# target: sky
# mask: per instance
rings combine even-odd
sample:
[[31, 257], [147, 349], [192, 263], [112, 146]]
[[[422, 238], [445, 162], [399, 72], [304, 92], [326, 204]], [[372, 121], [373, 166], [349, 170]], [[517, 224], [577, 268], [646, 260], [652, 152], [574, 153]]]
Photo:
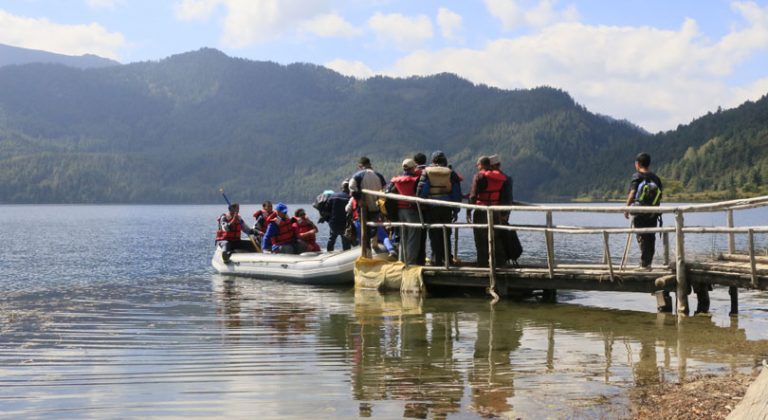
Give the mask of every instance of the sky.
[[0, 0], [0, 43], [70, 55], [95, 54], [125, 63], [160, 59], [205, 47], [217, 48], [230, 56], [284, 64], [306, 62], [322, 65], [346, 75], [364, 78], [379, 75], [396, 77], [423, 76], [449, 71], [475, 83], [507, 89], [527, 89], [545, 85], [562, 89], [590, 111], [629, 121], [653, 132], [671, 130], [709, 112], [735, 107], [747, 100], [756, 100], [768, 93], [768, 1], [717, 0], [241, 0]]

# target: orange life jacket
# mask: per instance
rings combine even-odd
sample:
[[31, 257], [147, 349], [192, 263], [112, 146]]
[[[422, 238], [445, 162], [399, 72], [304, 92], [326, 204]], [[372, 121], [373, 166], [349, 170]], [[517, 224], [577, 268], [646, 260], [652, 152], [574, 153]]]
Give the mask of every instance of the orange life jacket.
[[[416, 188], [419, 178], [417, 175], [402, 175], [400, 176], [394, 177], [390, 180], [394, 185], [398, 194], [409, 196], [416, 196]], [[398, 208], [410, 208], [414, 207], [414, 203], [407, 201], [398, 201]]]
[[[229, 241], [239, 240], [241, 236], [241, 227], [240, 220], [239, 216], [234, 219], [226, 214], [222, 214], [218, 220], [218, 227], [215, 240], [218, 241], [224, 240]], [[223, 223], [228, 223], [230, 227], [229, 232], [223, 229]]]
[[486, 180], [487, 184], [483, 191], [477, 192], [476, 204], [485, 205], [496, 205], [500, 203], [501, 193], [503, 184], [507, 179], [506, 175], [497, 170], [483, 170], [479, 172]]
[[268, 213], [263, 209], [261, 209], [256, 211], [253, 216], [257, 225], [254, 227], [263, 233], [268, 228], [269, 219], [273, 217], [273, 215], [276, 216], [276, 213], [273, 209], [272, 213]]

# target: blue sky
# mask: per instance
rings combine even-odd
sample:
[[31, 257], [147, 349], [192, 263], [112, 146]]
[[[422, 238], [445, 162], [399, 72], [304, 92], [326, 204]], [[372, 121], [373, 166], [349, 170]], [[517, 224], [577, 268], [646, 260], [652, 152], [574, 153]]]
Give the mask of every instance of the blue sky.
[[232, 56], [283, 63], [308, 62], [324, 65], [342, 73], [362, 78], [379, 74], [397, 77], [451, 72], [475, 82], [510, 89], [524, 89], [544, 85], [562, 88], [591, 111], [634, 122], [653, 132], [672, 129], [717, 108], [729, 108], [768, 94], [768, 1], [705, 0], [628, 0], [622, 1], [572, 0], [160, 0], [0, 0], [0, 43], [73, 55], [92, 53], [127, 63], [162, 58], [203, 47], [215, 47]]

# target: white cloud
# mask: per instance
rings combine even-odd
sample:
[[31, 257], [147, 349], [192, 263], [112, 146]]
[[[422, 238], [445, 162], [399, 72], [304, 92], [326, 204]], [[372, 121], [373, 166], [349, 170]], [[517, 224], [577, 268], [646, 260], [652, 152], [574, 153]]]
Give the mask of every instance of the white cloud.
[[330, 12], [330, 0], [314, 0], [309, 2], [302, 0], [182, 0], [175, 3], [175, 13], [177, 18], [183, 20], [202, 20], [207, 19], [220, 8], [224, 8], [223, 29], [221, 41], [225, 46], [235, 48], [245, 47], [257, 43], [263, 43], [287, 34], [293, 34], [306, 22]]
[[[529, 1], [515, 0], [485, 0], [485, 4], [489, 13], [501, 21], [502, 27], [506, 30], [515, 30], [522, 26], [537, 27], [541, 27], [558, 22], [573, 22], [579, 20], [579, 14], [576, 8], [572, 5], [567, 7], [563, 10], [557, 10], [555, 7], [558, 0], [540, 0], [535, 4]], [[525, 7], [530, 5], [534, 5], [531, 7]]]
[[354, 37], [362, 34], [362, 30], [356, 27], [337, 14], [331, 13], [318, 16], [301, 24], [302, 29], [306, 32], [309, 32], [321, 37], [343, 37], [345, 38]]
[[208, 18], [212, 13], [224, 0], [183, 0], [174, 4], [174, 11], [177, 18], [181, 20], [203, 20]]
[[391, 44], [398, 48], [407, 50], [416, 48], [433, 37], [433, 30], [431, 21], [428, 16], [421, 15], [414, 17], [410, 17], [399, 14], [387, 14], [377, 13], [368, 20], [368, 25], [376, 34], [378, 39], [382, 44], [389, 45]]
[[96, 23], [76, 25], [66, 25], [54, 23], [45, 18], [31, 18], [15, 16], [0, 9], [0, 39], [0, 43], [26, 48], [37, 49], [69, 55], [95, 54], [104, 57], [115, 59], [119, 59], [118, 50], [126, 46], [124, 36], [117, 32], [110, 32], [102, 26]]
[[721, 39], [712, 41], [701, 35], [695, 20], [688, 19], [676, 30], [665, 30], [649, 27], [592, 26], [578, 23], [560, 23], [547, 26], [532, 34], [515, 38], [495, 40], [478, 49], [445, 49], [437, 51], [417, 51], [402, 58], [386, 73], [395, 76], [424, 75], [446, 72], [456, 73], [473, 81], [505, 88], [529, 88], [546, 85], [562, 88], [591, 110], [619, 118], [626, 118], [650, 130], [671, 129], [720, 106], [733, 106], [747, 99], [756, 99], [767, 92], [768, 79], [763, 79], [743, 88], [729, 87], [725, 79], [739, 64], [756, 53], [768, 50], [768, 7], [761, 8], [752, 3], [734, 3], [734, 9], [743, 16], [746, 24], [743, 28], [735, 28]]
[[446, 8], [440, 8], [438, 9], [437, 22], [443, 37], [450, 40], [458, 40], [459, 36], [458, 35], [462, 27], [462, 16]]
[[122, 0], [86, 0], [87, 5], [94, 9], [108, 9], [115, 8]]
[[375, 75], [374, 71], [361, 61], [352, 61], [340, 59], [336, 59], [324, 64], [324, 66], [345, 75], [352, 76], [361, 79], [365, 79]]

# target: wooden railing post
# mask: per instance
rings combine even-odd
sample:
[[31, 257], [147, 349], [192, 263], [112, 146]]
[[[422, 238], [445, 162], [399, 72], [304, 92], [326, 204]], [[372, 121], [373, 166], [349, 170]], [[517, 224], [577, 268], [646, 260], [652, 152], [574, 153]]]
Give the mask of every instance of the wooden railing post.
[[368, 230], [366, 224], [367, 220], [367, 209], [364, 204], [360, 206], [360, 237], [362, 257], [369, 258], [371, 257], [370, 240], [368, 236]]
[[494, 230], [493, 211], [489, 209], [487, 212], [488, 240], [488, 252], [489, 274], [489, 292], [493, 297], [494, 300], [498, 300], [499, 297], [496, 291], [496, 272], [495, 249]]
[[442, 228], [443, 243], [444, 261], [444, 266], [447, 270], [450, 265], [450, 243], [448, 239], [448, 228], [443, 225]]
[[683, 229], [684, 227], [684, 216], [682, 211], [678, 210], [675, 212], [676, 226], [676, 281], [677, 279], [676, 291], [677, 309], [678, 315], [688, 315], [689, 311], [688, 304], [688, 285], [686, 277], [686, 271], [684, 237]]
[[748, 239], [749, 257], [751, 277], [751, 283], [752, 287], [757, 288], [758, 284], [757, 274], [756, 269], [756, 263], [754, 241], [754, 229], [748, 229]]
[[609, 245], [609, 236], [608, 232], [604, 231], [603, 230], [604, 253], [604, 258], [607, 262], [611, 282], [614, 281], [614, 272], [611, 257]]
[[[735, 254], [735, 234], [732, 232], [728, 232], [728, 254]], [[728, 208], [727, 213], [727, 225], [730, 229], [734, 227], [734, 223], [733, 210]]]
[[663, 250], [663, 256], [664, 266], [668, 268], [671, 268], [669, 248], [669, 236], [668, 232], [663, 232], [662, 234]]
[[553, 226], [552, 211], [546, 211], [546, 223], [547, 229], [545, 233], [546, 246], [547, 250], [547, 260], [550, 278], [554, 278], [554, 251], [553, 234], [550, 230]]

